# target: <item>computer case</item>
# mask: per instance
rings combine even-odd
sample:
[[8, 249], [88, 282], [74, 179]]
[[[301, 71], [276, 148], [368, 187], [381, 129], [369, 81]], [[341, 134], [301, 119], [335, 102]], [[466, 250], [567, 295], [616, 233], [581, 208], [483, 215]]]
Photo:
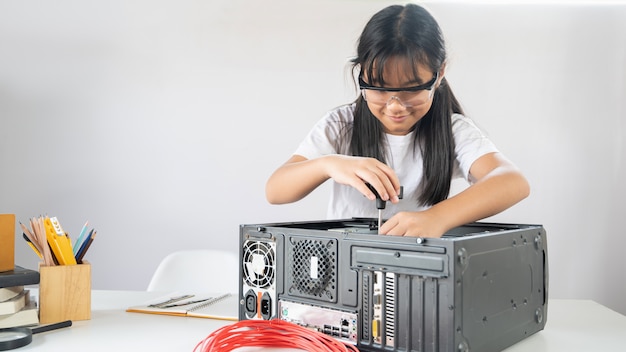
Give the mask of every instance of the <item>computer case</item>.
[[240, 298], [239, 319], [281, 319], [325, 333], [345, 342], [353, 344], [361, 351], [427, 351], [482, 352], [499, 351], [543, 329], [547, 319], [548, 273], [546, 232], [541, 225], [505, 224], [477, 222], [453, 229], [440, 238], [422, 238], [377, 235], [377, 220], [368, 218], [355, 219], [240, 225]]

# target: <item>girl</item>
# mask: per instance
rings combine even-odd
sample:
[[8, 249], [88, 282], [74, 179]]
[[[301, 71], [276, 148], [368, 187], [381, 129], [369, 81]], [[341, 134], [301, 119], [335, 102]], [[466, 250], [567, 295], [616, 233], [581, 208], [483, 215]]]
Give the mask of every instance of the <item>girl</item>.
[[[375, 14], [366, 25], [360, 37], [352, 69], [357, 74], [361, 93], [354, 103], [332, 110], [316, 125], [289, 160], [272, 174], [266, 185], [266, 197], [271, 204], [282, 204], [300, 200], [328, 179], [334, 180], [328, 213], [328, 218], [375, 217], [378, 211], [373, 201], [377, 197], [369, 186], [373, 187], [383, 200], [391, 202], [385, 209], [384, 217], [389, 219], [378, 229], [380, 234], [406, 236], [439, 237], [449, 229], [499, 213], [528, 196], [529, 186], [525, 178], [515, 166], [502, 155], [463, 112], [445, 78], [446, 54], [442, 33], [435, 19], [423, 8], [414, 4], [390, 6]], [[471, 185], [453, 197], [449, 197], [451, 180], [464, 177]], [[400, 185], [404, 190], [404, 197], [399, 199]]]

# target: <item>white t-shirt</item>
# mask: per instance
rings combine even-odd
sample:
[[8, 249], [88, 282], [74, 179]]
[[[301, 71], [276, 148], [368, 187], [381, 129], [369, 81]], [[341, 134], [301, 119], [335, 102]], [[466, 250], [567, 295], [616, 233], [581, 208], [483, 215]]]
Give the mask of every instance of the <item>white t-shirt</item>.
[[[403, 197], [398, 204], [387, 203], [383, 213], [383, 218], [389, 218], [394, 214], [400, 211], [416, 211], [426, 209], [417, 205], [418, 187], [422, 179], [423, 167], [422, 155], [420, 151], [413, 152], [413, 131], [407, 135], [401, 136], [386, 134], [389, 148], [388, 165], [396, 172], [404, 191]], [[346, 125], [351, 127], [354, 116], [355, 104], [349, 104], [337, 108], [327, 113], [312, 129], [296, 150], [294, 154], [303, 156], [309, 160], [330, 154], [346, 154], [346, 152], [337, 149], [335, 141], [340, 138], [344, 138]], [[469, 172], [471, 165], [480, 157], [486, 154], [498, 151], [494, 144], [484, 135], [470, 119], [462, 115], [454, 114], [452, 118], [453, 135], [456, 143], [455, 149], [456, 159], [453, 172], [453, 179], [462, 178], [471, 183]], [[328, 219], [346, 219], [354, 217], [377, 218], [378, 212], [375, 202], [368, 199], [352, 187], [333, 182], [330, 200], [327, 215]]]

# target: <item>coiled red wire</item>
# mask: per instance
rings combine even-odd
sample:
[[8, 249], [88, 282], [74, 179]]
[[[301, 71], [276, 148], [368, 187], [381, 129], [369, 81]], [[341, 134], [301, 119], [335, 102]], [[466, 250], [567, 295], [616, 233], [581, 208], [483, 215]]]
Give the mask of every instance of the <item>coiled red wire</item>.
[[194, 352], [227, 352], [242, 347], [263, 347], [286, 348], [296, 348], [311, 352], [358, 352], [357, 348], [353, 345], [345, 343], [320, 332], [278, 319], [270, 320], [244, 320], [218, 329], [199, 342], [194, 348]]

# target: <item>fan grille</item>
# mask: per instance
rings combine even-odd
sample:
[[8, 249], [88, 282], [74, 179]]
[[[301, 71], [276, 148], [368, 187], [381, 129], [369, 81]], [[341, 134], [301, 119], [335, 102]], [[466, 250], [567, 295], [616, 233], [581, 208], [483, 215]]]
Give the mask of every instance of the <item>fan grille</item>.
[[276, 263], [275, 258], [275, 244], [261, 241], [247, 241], [243, 247], [243, 274], [246, 284], [252, 287], [261, 288], [266, 288], [274, 284]]
[[290, 289], [290, 293], [295, 295], [319, 298], [330, 301], [334, 301], [336, 296], [336, 242], [332, 240], [327, 241], [307, 239], [299, 239], [291, 238], [291, 249], [289, 252], [289, 260], [290, 264], [289, 269], [291, 272], [290, 278], [291, 282]]

